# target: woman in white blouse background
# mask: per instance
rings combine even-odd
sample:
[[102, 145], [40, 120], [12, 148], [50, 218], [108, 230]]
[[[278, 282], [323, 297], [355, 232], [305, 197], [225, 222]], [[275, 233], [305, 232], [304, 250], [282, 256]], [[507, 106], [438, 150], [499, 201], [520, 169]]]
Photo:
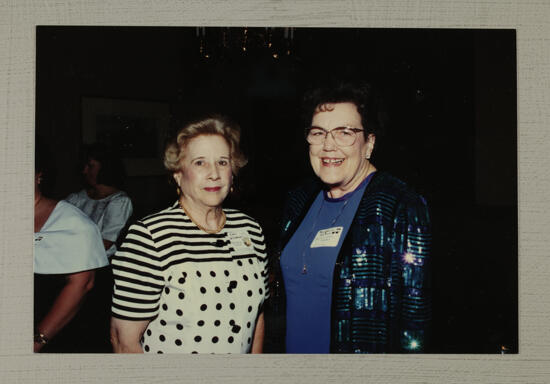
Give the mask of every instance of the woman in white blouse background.
[[[98, 227], [101, 235], [106, 256], [110, 259], [116, 251], [117, 240], [125, 227], [133, 211], [132, 201], [122, 189], [125, 174], [123, 165], [119, 155], [105, 145], [98, 143], [87, 147], [86, 160], [82, 173], [84, 178], [85, 188], [76, 193], [69, 194], [66, 200], [84, 212]], [[109, 341], [110, 323], [110, 303], [112, 295], [113, 283], [112, 271], [110, 265], [96, 272], [95, 287], [89, 294], [88, 301], [88, 307], [90, 311], [87, 316], [95, 319], [94, 330], [96, 336], [90, 346], [92, 352], [111, 352], [111, 346]]]
[[90, 217], [98, 226], [101, 232], [106, 253], [109, 258], [115, 253], [118, 236], [125, 226], [133, 211], [132, 202], [128, 195], [120, 189], [124, 179], [124, 170], [122, 162], [118, 156], [102, 144], [94, 144], [87, 149], [87, 158], [82, 173], [84, 177], [85, 188], [78, 192], [69, 195], [66, 200], [80, 209]]
[[42, 187], [53, 179], [53, 171], [49, 163], [51, 157], [46, 153], [45, 144], [39, 140], [36, 145], [35, 168], [34, 240], [34, 352], [66, 353], [73, 352], [94, 352], [92, 336], [96, 332], [95, 323], [91, 324], [86, 316], [82, 316], [82, 310], [88, 307], [83, 304], [94, 284], [94, 279], [97, 271], [108, 264], [97, 226], [81, 211], [65, 201], [59, 201], [48, 198], [43, 194]]
[[156, 353], [261, 353], [264, 333], [263, 304], [268, 295], [267, 278], [267, 259], [262, 229], [256, 221], [238, 210], [222, 208], [222, 204], [232, 188], [233, 178], [246, 161], [239, 148], [240, 128], [225, 117], [212, 115], [186, 125], [179, 131], [175, 140], [167, 146], [164, 163], [178, 185], [179, 200], [169, 208], [138, 221], [131, 226], [123, 243], [112, 260], [115, 285], [112, 305], [111, 340], [115, 352]]

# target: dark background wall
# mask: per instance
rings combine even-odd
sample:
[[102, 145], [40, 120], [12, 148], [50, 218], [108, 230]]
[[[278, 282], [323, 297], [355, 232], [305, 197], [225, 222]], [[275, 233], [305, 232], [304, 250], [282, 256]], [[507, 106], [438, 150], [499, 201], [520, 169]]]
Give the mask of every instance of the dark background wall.
[[[82, 99], [92, 97], [159, 102], [167, 104], [172, 127], [199, 111], [213, 110], [229, 114], [242, 125], [243, 148], [250, 161], [240, 174], [241, 196], [228, 202], [257, 218], [262, 225], [271, 244], [277, 232], [276, 222], [286, 191], [311, 173], [299, 115], [299, 103], [303, 90], [311, 83], [331, 75], [353, 73], [376, 84], [382, 97], [380, 116], [387, 133], [378, 139], [373, 162], [379, 169], [389, 171], [417, 189], [429, 202], [433, 224], [433, 246], [434, 336], [430, 351], [441, 353], [500, 353], [502, 346], [517, 352], [517, 167], [515, 30], [365, 29], [295, 29], [288, 57], [281, 46], [269, 49], [252, 40], [246, 53], [239, 49], [244, 28], [227, 29], [228, 49], [223, 48], [220, 28], [206, 28], [208, 59], [201, 57], [195, 28], [37, 27], [36, 133], [47, 139], [53, 150], [57, 176], [50, 194], [59, 199], [80, 188], [79, 159], [82, 148]], [[125, 188], [134, 201], [136, 219], [168, 205], [177, 197], [164, 174], [153, 173], [129, 176]], [[257, 36], [265, 28], [251, 28], [249, 36]], [[276, 349], [276, 338], [270, 338], [266, 347]], [[279, 51], [278, 60], [271, 55]]]

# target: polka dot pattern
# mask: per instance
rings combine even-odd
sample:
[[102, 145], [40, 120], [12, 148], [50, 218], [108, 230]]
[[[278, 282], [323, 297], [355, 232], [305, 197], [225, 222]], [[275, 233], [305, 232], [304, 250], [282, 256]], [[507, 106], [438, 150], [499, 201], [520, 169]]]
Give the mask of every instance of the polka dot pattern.
[[[142, 344], [144, 352], [153, 353], [242, 353], [250, 351], [258, 310], [265, 299], [266, 286], [264, 280], [259, 278], [264, 276], [267, 260], [264, 252], [263, 237], [259, 238], [251, 237], [256, 240], [249, 246], [248, 253], [235, 249], [228, 233], [231, 227], [215, 235], [208, 235], [197, 229], [191, 239], [178, 238], [178, 241], [188, 242], [192, 240], [204, 244], [212, 243], [212, 248], [229, 250], [227, 255], [189, 254], [185, 252], [186, 248], [182, 247], [181, 258], [183, 262], [171, 262], [164, 272], [164, 284], [159, 290], [158, 314], [149, 324], [143, 336]], [[262, 234], [254, 222], [253, 232]], [[223, 243], [217, 242], [221, 239]]]

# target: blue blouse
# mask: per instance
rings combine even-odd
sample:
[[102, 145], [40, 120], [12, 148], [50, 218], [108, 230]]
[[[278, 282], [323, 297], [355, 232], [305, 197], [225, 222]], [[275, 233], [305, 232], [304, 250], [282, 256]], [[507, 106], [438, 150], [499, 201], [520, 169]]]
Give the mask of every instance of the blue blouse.
[[367, 185], [373, 174], [372, 172], [355, 190], [337, 199], [330, 198], [324, 190], [320, 192], [300, 225], [282, 252], [280, 261], [284, 280], [287, 300], [287, 316], [286, 353], [328, 353], [330, 348], [330, 325], [333, 273], [337, 257]]

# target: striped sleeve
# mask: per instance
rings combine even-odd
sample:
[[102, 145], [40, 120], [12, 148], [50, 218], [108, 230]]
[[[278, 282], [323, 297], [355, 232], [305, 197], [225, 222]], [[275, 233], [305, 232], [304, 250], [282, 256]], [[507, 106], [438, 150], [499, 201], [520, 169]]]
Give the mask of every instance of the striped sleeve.
[[138, 221], [130, 227], [123, 243], [112, 259], [112, 263], [114, 282], [114, 288], [112, 302], [112, 316], [122, 319], [131, 320], [150, 320], [158, 314], [160, 295], [164, 286], [164, 280], [157, 251], [153, 239], [149, 230], [143, 223]]

